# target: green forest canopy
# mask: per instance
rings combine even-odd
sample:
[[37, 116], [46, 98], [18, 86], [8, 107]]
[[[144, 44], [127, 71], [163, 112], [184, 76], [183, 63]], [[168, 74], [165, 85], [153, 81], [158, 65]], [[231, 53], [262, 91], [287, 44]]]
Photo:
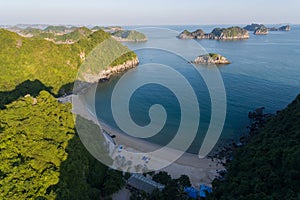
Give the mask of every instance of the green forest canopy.
[[[68, 84], [73, 83], [76, 77], [78, 68], [82, 64], [83, 60], [80, 55], [88, 56], [88, 53], [92, 51], [97, 45], [106, 40], [111, 38], [110, 34], [105, 32], [102, 30], [97, 31], [73, 44], [55, 44], [52, 42], [37, 38], [28, 38], [22, 37], [15, 33], [0, 28], [0, 68], [1, 72], [0, 81], [0, 91], [9, 91], [15, 88], [19, 84], [27, 80], [32, 80], [39, 79], [45, 86], [54, 88], [52, 90], [53, 94], [58, 94], [61, 87]], [[117, 59], [110, 65], [113, 66], [124, 63], [128, 60], [136, 57], [136, 54], [118, 42], [113, 43], [113, 48], [109, 49], [108, 53], [114, 53], [114, 49], [122, 49], [126, 53]]]
[[299, 168], [300, 164], [300, 147], [299, 143], [300, 139], [300, 94], [288, 107], [279, 113], [260, 130], [258, 134], [252, 137], [246, 145], [235, 152], [233, 161], [231, 161], [227, 167], [228, 172], [225, 176], [225, 180], [221, 181], [216, 179], [213, 183], [213, 194], [210, 199], [227, 200], [227, 199], [254, 200], [259, 199], [263, 200], [272, 199], [280, 199], [293, 200], [300, 199], [300, 172]]
[[[89, 154], [81, 142], [75, 130], [73, 117], [71, 113], [71, 104], [60, 104], [52, 95], [45, 91], [41, 91], [39, 95], [35, 98], [28, 95], [6, 106], [6, 109], [0, 111], [0, 188], [0, 199], [67, 199], [99, 199], [101, 194], [103, 196], [108, 196], [117, 191], [123, 186], [122, 173], [109, 169]], [[98, 128], [94, 123], [90, 125], [89, 130]], [[77, 120], [86, 120], [77, 115]]]

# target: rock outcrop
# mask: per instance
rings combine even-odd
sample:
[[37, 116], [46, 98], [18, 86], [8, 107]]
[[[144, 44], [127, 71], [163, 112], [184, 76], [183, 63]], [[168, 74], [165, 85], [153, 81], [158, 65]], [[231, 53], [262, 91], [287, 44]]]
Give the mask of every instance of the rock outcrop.
[[254, 33], [256, 35], [267, 35], [269, 32], [267, 28], [259, 28], [255, 30]]
[[198, 56], [193, 62], [192, 60], [192, 63], [197, 64], [230, 64], [230, 61], [226, 58], [223, 56], [219, 54], [211, 53], [207, 54], [206, 54]]
[[290, 31], [291, 29], [290, 25], [285, 25], [287, 26], [282, 26], [277, 29], [280, 31]]
[[257, 24], [253, 23], [250, 25], [248, 25], [244, 27], [245, 30], [250, 31], [256, 31], [258, 29], [267, 29], [267, 27], [266, 26], [262, 24]]
[[98, 74], [87, 74], [89, 73], [83, 74], [84, 81], [85, 81], [89, 83], [94, 83], [100, 81], [98, 80], [103, 81], [107, 80], [114, 74], [120, 73], [126, 70], [136, 67], [139, 63], [139, 61], [137, 57], [132, 59], [131, 59], [120, 65], [109, 67], [105, 70], [103, 70]]
[[177, 36], [180, 39], [206, 39], [223, 40], [227, 40], [244, 39], [248, 39], [249, 37], [248, 31], [239, 27], [231, 27], [229, 28], [216, 28], [210, 33], [204, 33], [204, 31], [200, 29], [195, 30], [197, 31], [191, 32], [185, 30]]
[[197, 29], [197, 30], [193, 32], [189, 32], [188, 30], [185, 30], [177, 36], [180, 39], [202, 39], [204, 37], [205, 33], [202, 29]]

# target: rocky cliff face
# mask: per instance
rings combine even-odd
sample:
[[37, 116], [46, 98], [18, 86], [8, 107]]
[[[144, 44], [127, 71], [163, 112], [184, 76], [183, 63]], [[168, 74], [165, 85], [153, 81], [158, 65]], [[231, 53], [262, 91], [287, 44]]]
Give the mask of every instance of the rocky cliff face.
[[219, 54], [210, 53], [210, 54], [201, 55], [197, 57], [193, 62], [192, 60], [192, 63], [197, 64], [230, 64], [230, 61], [229, 61], [223, 56]]
[[267, 28], [258, 28], [260, 29], [256, 29], [254, 32], [255, 35], [267, 35], [269, 32]]
[[190, 31], [185, 30], [177, 36], [178, 38], [183, 39], [206, 39], [225, 40], [244, 39], [248, 39], [249, 37], [248, 31], [239, 27], [231, 27], [229, 28], [216, 28], [210, 33], [204, 33], [204, 31], [200, 29], [197, 30], [193, 32], [188, 32]]
[[89, 83], [95, 83], [95, 82], [107, 80], [114, 74], [120, 73], [126, 70], [136, 67], [139, 63], [139, 61], [137, 57], [132, 59], [131, 59], [120, 65], [109, 67], [105, 70], [103, 70], [98, 74], [89, 74], [87, 73], [82, 76], [84, 76], [84, 80]]

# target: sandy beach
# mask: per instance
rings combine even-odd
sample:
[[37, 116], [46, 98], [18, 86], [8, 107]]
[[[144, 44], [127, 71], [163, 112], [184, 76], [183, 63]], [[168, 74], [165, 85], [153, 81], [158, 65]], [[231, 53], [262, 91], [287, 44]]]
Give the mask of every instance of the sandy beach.
[[[140, 167], [142, 173], [144, 168], [148, 170], [159, 169], [154, 171], [167, 171], [173, 178], [177, 178], [183, 174], [188, 175], [193, 186], [198, 187], [201, 183], [210, 186], [213, 179], [218, 175], [217, 171], [225, 168], [220, 164], [220, 160], [207, 158], [200, 159], [196, 154], [184, 153], [180, 158], [172, 162], [172, 159], [165, 159], [175, 157], [174, 155], [179, 153], [175, 150], [168, 150], [165, 156], [161, 152], [155, 153], [151, 153], [162, 148], [161, 146], [124, 134], [117, 130], [116, 130], [104, 123], [99, 121], [74, 94], [72, 100], [73, 102], [73, 113], [81, 116], [92, 121], [97, 124], [110, 135], [115, 135], [114, 140], [116, 144], [114, 148], [110, 153], [110, 156], [115, 159], [114, 168], [134, 172], [134, 170], [138, 171], [137, 167]], [[122, 149], [119, 148], [121, 144]], [[167, 151], [163, 151], [164, 154]], [[166, 166], [162, 168], [161, 166]]]
[[[189, 176], [192, 183], [195, 187], [199, 186], [201, 184], [211, 185], [212, 180], [217, 176], [218, 176], [217, 171], [220, 170], [224, 170], [224, 167], [220, 164], [221, 160], [207, 158], [199, 159], [198, 155], [189, 153], [184, 153], [180, 158], [166, 167], [160, 170], [162, 171], [166, 171], [174, 178], [178, 178], [180, 175], [185, 174]], [[159, 145], [153, 144], [144, 140], [139, 139], [120, 133], [112, 128], [105, 124], [100, 122], [101, 127], [109, 133], [116, 136], [115, 140], [117, 145], [123, 145], [128, 151], [133, 150], [131, 151], [146, 152], [150, 152], [156, 149], [161, 148]]]

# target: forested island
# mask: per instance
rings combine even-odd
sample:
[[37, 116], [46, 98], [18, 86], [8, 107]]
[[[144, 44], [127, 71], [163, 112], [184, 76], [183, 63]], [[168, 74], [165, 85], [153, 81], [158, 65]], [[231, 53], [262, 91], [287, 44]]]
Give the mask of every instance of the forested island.
[[256, 35], [266, 35], [270, 32], [268, 31], [289, 31], [291, 30], [291, 26], [289, 25], [280, 26], [279, 28], [273, 27], [269, 28], [264, 25], [265, 24], [260, 24], [252, 23], [252, 24], [245, 26], [244, 29], [248, 30], [246, 31], [250, 31], [252, 32]]
[[134, 30], [120, 30], [113, 33], [112, 32], [113, 39], [114, 37], [117, 41], [124, 42], [143, 42], [147, 41], [147, 36], [142, 33], [138, 32]]
[[197, 64], [219, 64], [217, 65], [224, 64], [230, 64], [230, 61], [226, 58], [223, 56], [219, 54], [214, 53], [211, 53], [207, 54], [201, 55], [194, 59], [194, 61], [192, 61], [192, 63]]
[[[130, 67], [134, 67], [138, 64], [138, 60], [136, 54], [118, 42], [112, 39], [109, 33], [102, 30], [96, 31], [74, 43], [70, 44], [56, 44], [50, 41], [44, 39], [32, 37], [32, 38], [23, 37], [17, 34], [4, 29], [0, 29], [0, 65], [2, 74], [0, 78], [1, 85], [0, 86], [1, 91], [8, 91], [12, 90], [18, 85], [27, 80], [31, 80], [32, 81], [36, 79], [42, 82], [47, 87], [51, 88], [51, 92], [55, 95], [69, 93], [72, 89], [71, 87], [76, 77], [80, 66], [85, 60], [87, 56], [97, 45], [106, 40], [110, 40], [111, 49], [110, 53], [114, 53], [117, 49], [119, 53], [125, 52], [119, 56], [118, 56], [109, 64], [108, 56], [100, 54], [103, 63], [107, 63], [107, 66], [100, 66], [95, 63], [89, 63], [92, 65], [97, 65], [97, 71], [90, 72], [89, 75], [94, 76], [93, 82], [102, 78], [110, 78], [101, 76], [101, 72], [116, 66], [127, 66], [123, 68], [121, 67], [115, 73], [122, 71]], [[128, 62], [132, 63], [129, 67]]]
[[217, 28], [213, 29], [211, 33], [206, 33], [201, 29], [197, 29], [197, 30], [193, 32], [189, 32], [188, 30], [185, 30], [178, 35], [177, 37], [180, 39], [205, 39], [224, 40], [231, 40], [244, 39], [248, 39], [249, 37], [248, 31], [244, 29], [237, 26], [233, 27], [225, 28]]
[[215, 28], [209, 33], [205, 33], [202, 29], [198, 29], [192, 32], [191, 32], [187, 30], [182, 31], [177, 37], [177, 38], [182, 39], [199, 39], [197, 40], [203, 39], [224, 40], [234, 40], [247, 39], [250, 37], [248, 31], [252, 32], [256, 35], [266, 35], [271, 31], [290, 31], [291, 29], [290, 25], [281, 26], [278, 28], [273, 27], [268, 29], [265, 25], [261, 24], [252, 24], [244, 27], [243, 28], [236, 26], [231, 27], [227, 28]]
[[15, 32], [24, 37], [33, 38], [45, 39], [53, 42], [57, 44], [72, 44], [82, 39], [86, 38], [94, 32], [101, 30], [111, 34], [116, 40], [123, 42], [138, 42], [147, 41], [147, 37], [144, 34], [134, 30], [125, 30], [119, 26], [107, 26], [109, 27], [101, 26], [96, 26], [89, 28], [84, 26], [80, 27], [74, 26], [54, 26], [50, 25], [45, 28], [37, 26], [32, 26], [23, 27], [15, 26], [6, 28], [13, 32]]

